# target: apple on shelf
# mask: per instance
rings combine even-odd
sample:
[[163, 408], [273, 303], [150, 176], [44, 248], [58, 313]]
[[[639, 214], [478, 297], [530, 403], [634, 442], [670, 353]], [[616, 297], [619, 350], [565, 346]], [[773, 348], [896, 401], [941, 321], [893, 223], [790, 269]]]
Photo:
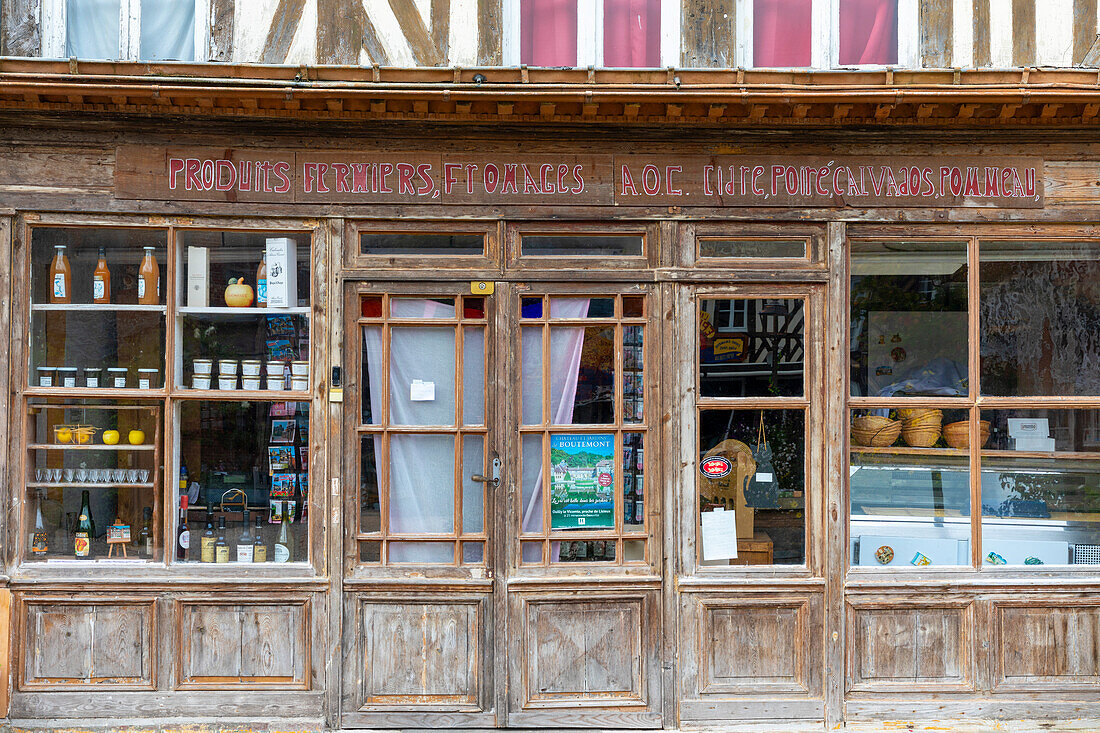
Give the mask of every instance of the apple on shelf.
[[244, 278], [230, 279], [224, 295], [225, 301], [227, 306], [232, 307], [246, 308], [252, 305], [254, 298], [254, 293], [252, 287], [244, 283]]

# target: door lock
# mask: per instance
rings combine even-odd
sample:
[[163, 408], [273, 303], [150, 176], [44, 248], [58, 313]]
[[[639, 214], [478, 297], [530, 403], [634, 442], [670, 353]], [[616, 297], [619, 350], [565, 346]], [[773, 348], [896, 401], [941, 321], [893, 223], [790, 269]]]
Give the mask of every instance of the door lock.
[[492, 463], [492, 475], [491, 477], [480, 474], [475, 474], [470, 477], [471, 480], [482, 483], [491, 484], [494, 488], [499, 487], [501, 463], [500, 458], [494, 457]]

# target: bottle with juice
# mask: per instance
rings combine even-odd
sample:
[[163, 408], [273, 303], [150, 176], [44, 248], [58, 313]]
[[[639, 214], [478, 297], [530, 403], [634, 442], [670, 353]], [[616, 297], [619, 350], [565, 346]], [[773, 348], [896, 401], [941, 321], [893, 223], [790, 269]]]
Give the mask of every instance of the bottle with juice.
[[261, 261], [258, 267], [256, 275], [256, 307], [263, 308], [267, 308], [267, 276], [266, 255], [262, 255]]
[[138, 273], [138, 303], [144, 305], [158, 305], [160, 300], [159, 277], [159, 267], [154, 252], [154, 247], [148, 246], [144, 248], [145, 253], [140, 265]]
[[50, 298], [50, 303], [71, 303], [71, 269], [65, 252], [66, 245], [55, 245], [56, 254], [51, 263], [49, 275], [51, 291]]
[[93, 303], [102, 304], [107, 304], [111, 302], [111, 275], [106, 261], [105, 248], [101, 247], [98, 254], [98, 261], [95, 269], [93, 273], [93, 278], [92, 297]]

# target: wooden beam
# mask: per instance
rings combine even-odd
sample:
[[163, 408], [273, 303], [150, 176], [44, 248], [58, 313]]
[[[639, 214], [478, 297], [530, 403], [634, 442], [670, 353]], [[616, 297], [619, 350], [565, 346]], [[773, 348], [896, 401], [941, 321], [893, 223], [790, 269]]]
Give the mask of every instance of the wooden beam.
[[279, 64], [286, 63], [287, 57], [305, 7], [305, 0], [279, 0], [271, 21], [261, 54], [261, 62]]
[[233, 54], [233, 45], [235, 6], [235, 0], [209, 0], [209, 27], [208, 46], [205, 52], [207, 61], [228, 62], [232, 60]]
[[[974, 66], [979, 67], [988, 67], [991, 63], [990, 11], [989, 0], [973, 0], [973, 44]], [[969, 0], [958, 0], [966, 3]]]
[[[429, 33], [423, 21], [423, 17], [413, 0], [388, 0], [389, 5], [392, 10], [418, 65], [425, 66], [437, 66], [442, 64], [442, 58], [439, 49]], [[436, 0], [443, 3], [449, 0]]]
[[683, 67], [730, 68], [736, 66], [735, 52], [736, 44], [736, 4], [734, 0], [681, 0], [681, 30], [682, 44], [681, 59]]
[[389, 57], [380, 41], [374, 26], [366, 14], [361, 0], [317, 0], [318, 15], [317, 36], [317, 61], [322, 64], [360, 64], [360, 51], [366, 49], [370, 62], [384, 66], [389, 63]]
[[1073, 42], [1072, 61], [1075, 65], [1083, 62], [1088, 52], [1096, 42], [1098, 38], [1097, 31], [1097, 0], [1073, 0]]
[[708, 118], [715, 119], [722, 117], [725, 113], [728, 105], [713, 103], [709, 105], [708, 112]]
[[487, 66], [498, 66], [502, 64], [502, 0], [478, 0], [478, 16], [477, 21], [478, 43], [478, 63]]
[[1013, 62], [1015, 66], [1024, 67], [1033, 66], [1036, 62], [1036, 11], [1035, 0], [1012, 0], [1013, 52]]
[[953, 65], [953, 0], [922, 0], [919, 11], [920, 55], [922, 66], [929, 68], [947, 68]]
[[40, 30], [40, 21], [41, 15], [40, 0], [3, 0], [0, 4], [0, 55], [11, 56], [37, 57], [42, 55], [42, 42]]

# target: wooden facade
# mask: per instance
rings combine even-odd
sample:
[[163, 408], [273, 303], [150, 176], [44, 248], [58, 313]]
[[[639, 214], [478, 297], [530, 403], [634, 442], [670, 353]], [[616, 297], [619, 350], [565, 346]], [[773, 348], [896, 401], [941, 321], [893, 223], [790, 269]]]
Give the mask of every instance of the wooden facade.
[[[0, 701], [12, 726], [158, 724], [191, 717], [277, 728], [693, 728], [815, 730], [874, 724], [1015, 721], [1026, 729], [1064, 720], [1088, 727], [1100, 720], [1100, 582], [1089, 566], [1056, 569], [959, 567], [890, 569], [849, 567], [849, 408], [848, 364], [849, 256], [852, 241], [879, 238], [955, 239], [1094, 240], [1100, 141], [1094, 129], [1100, 106], [1095, 71], [877, 74], [832, 74], [820, 79], [724, 74], [623, 80], [611, 72], [564, 71], [482, 86], [451, 70], [322, 72], [312, 86], [290, 87], [286, 68], [225, 67], [209, 77], [149, 75], [145, 65], [0, 62], [0, 274], [1, 411], [22, 416], [28, 395], [29, 233], [40, 226], [116, 226], [177, 232], [204, 228], [307, 231], [313, 243], [310, 533], [308, 562], [214, 573], [176, 563], [98, 566], [26, 563], [25, 440], [17, 419], [0, 423], [0, 462], [4, 575], [0, 592]], [[485, 329], [486, 439], [502, 462], [499, 486], [488, 485], [484, 531], [455, 538], [486, 543], [483, 564], [409, 565], [362, 562], [358, 496], [360, 441], [402, 428], [364, 424], [363, 326], [383, 322], [360, 309], [363, 297], [469, 297], [480, 282], [494, 286], [476, 326]], [[639, 561], [575, 565], [523, 561], [521, 544], [522, 434], [543, 430], [521, 422], [522, 300], [544, 296], [617, 298], [609, 322], [645, 325], [648, 343], [645, 419], [607, 430], [646, 432], [648, 489], [643, 533], [615, 535], [646, 547]], [[748, 399], [737, 408], [797, 409], [806, 415], [805, 561], [789, 565], [704, 566], [697, 543], [698, 410], [732, 404], [699, 394], [697, 303], [707, 298], [798, 298], [805, 304], [804, 395]], [[214, 150], [235, 160], [309, 153], [324, 161], [347, 155], [476, 160], [615, 159], [606, 200], [544, 203], [527, 200], [406, 201], [240, 200], [214, 192], [172, 194], [154, 187], [168, 150]], [[859, 203], [625, 201], [619, 159], [652, 159], [665, 165], [743, 155], [792, 160], [962, 160], [978, 156], [991, 166], [1038, 162], [1040, 194], [1027, 203], [892, 205], [885, 198]], [[360, 248], [361, 233], [476, 233], [485, 250], [460, 257], [371, 255]], [[630, 235], [645, 242], [637, 253], [619, 258], [530, 256], [524, 235]], [[801, 240], [804, 258], [751, 261], [700, 256], [699, 241], [714, 236]], [[1096, 407], [1093, 397], [1047, 398], [1050, 405]], [[342, 368], [342, 401], [333, 400], [332, 367]], [[645, 303], [644, 316], [624, 316], [626, 298]], [[169, 544], [175, 527], [168, 510], [158, 528]]]

